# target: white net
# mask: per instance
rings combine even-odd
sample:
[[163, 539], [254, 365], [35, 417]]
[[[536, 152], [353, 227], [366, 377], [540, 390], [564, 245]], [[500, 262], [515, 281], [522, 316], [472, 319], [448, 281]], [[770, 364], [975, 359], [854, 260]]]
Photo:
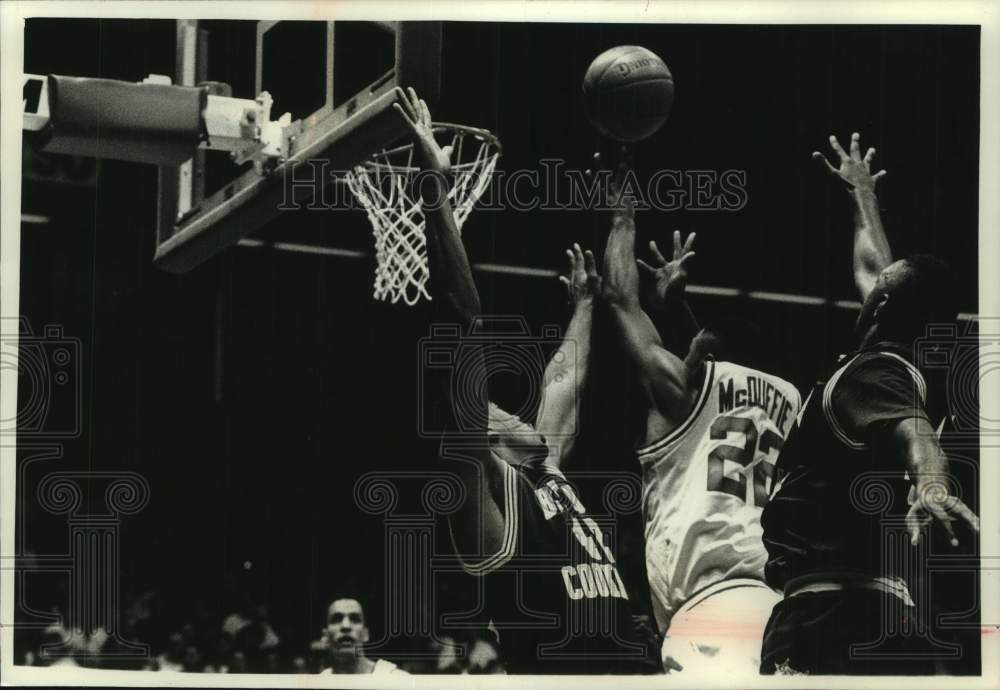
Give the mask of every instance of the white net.
[[[429, 276], [424, 230], [425, 220], [419, 196], [412, 183], [418, 169], [413, 166], [412, 144], [377, 153], [367, 162], [356, 167], [346, 175], [346, 182], [352, 193], [366, 211], [374, 231], [376, 266], [373, 294], [376, 299], [395, 303], [401, 300], [408, 305], [414, 305], [422, 299], [431, 299], [426, 287]], [[453, 211], [456, 225], [460, 231], [472, 209], [490, 183], [500, 152], [499, 141], [488, 131], [450, 124], [434, 124], [434, 132], [442, 146], [452, 145], [452, 182], [448, 195]]]

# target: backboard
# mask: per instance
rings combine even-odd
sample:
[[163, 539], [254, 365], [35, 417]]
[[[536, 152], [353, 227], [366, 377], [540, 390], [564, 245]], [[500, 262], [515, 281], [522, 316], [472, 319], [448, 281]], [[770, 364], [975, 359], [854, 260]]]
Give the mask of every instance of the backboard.
[[[320, 186], [288, 184], [291, 179], [311, 178], [316, 170], [347, 170], [404, 135], [403, 125], [391, 106], [399, 99], [399, 88], [413, 87], [433, 107], [440, 90], [441, 22], [211, 21], [181, 20], [177, 21], [177, 56], [173, 83], [183, 85], [211, 83], [218, 94], [253, 99], [265, 91], [272, 97], [272, 120], [288, 112], [294, 122], [286, 152], [267, 168], [250, 163], [237, 166], [226, 152], [200, 149], [180, 167], [160, 167], [156, 265], [171, 272], [185, 272], [260, 228], [279, 213], [283, 203], [306, 204]], [[307, 165], [298, 177], [294, 171]]]

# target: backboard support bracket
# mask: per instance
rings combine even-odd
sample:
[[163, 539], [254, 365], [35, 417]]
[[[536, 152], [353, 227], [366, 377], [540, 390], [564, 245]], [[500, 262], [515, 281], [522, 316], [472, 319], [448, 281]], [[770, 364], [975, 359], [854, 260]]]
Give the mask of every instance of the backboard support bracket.
[[[187, 272], [265, 225], [291, 204], [306, 204], [320, 188], [314, 185], [287, 185], [299, 167], [317, 163], [316, 170], [347, 170], [404, 135], [405, 129], [391, 106], [402, 97], [401, 88], [412, 87], [433, 106], [440, 93], [441, 22], [392, 22], [381, 28], [395, 32], [394, 68], [334, 108], [330, 97], [321, 109], [297, 122], [288, 139], [287, 156], [277, 159], [274, 167], [248, 170], [211, 195], [204, 195], [204, 151], [197, 151], [191, 160], [176, 168], [160, 167], [160, 192], [155, 263], [161, 269], [175, 273]], [[191, 79], [198, 83], [205, 79], [205, 37], [195, 20], [178, 21], [177, 83], [183, 84]], [[332, 71], [332, 23], [328, 23], [329, 45], [327, 64], [316, 68]], [[259, 36], [271, 26], [271, 22], [257, 27]], [[257, 63], [259, 76], [261, 59], [259, 49]], [[320, 183], [334, 183], [331, 178]]]

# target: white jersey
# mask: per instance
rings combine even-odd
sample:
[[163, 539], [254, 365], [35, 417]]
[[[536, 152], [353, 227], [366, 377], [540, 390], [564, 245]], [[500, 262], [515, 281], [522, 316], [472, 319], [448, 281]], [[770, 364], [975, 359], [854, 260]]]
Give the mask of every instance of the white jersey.
[[643, 508], [645, 521], [646, 565], [654, 611], [660, 629], [665, 631], [677, 609], [698, 591], [728, 578], [754, 578], [762, 580], [767, 554], [762, 541], [760, 515], [770, 493], [775, 462], [784, 439], [798, 413], [802, 399], [794, 386], [781, 378], [735, 364], [708, 360], [704, 382], [691, 413], [677, 428], [662, 439], [638, 451], [643, 474]]

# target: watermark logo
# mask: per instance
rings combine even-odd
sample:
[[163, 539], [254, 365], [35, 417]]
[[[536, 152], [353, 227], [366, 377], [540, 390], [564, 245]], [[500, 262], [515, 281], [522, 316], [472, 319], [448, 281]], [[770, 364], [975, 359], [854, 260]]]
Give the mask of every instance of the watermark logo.
[[[486, 187], [476, 206], [477, 211], [611, 211], [621, 206], [621, 200], [610, 193], [611, 170], [592, 171], [568, 167], [563, 159], [541, 159], [536, 167], [511, 170], [494, 170]], [[663, 168], [641, 178], [630, 169], [621, 181], [621, 192], [632, 199], [637, 210], [677, 211], [717, 211], [738, 212], [748, 204], [748, 179], [746, 170], [671, 169]], [[342, 182], [347, 171], [332, 168], [327, 160], [309, 160], [294, 169], [284, 170], [284, 193], [279, 210], [313, 210], [364, 209]], [[379, 176], [379, 197], [389, 206], [401, 193], [415, 199], [430, 177], [441, 176], [439, 172], [426, 170], [416, 171], [400, 169], [397, 174]], [[446, 179], [444, 183], [450, 187], [454, 180]]]

